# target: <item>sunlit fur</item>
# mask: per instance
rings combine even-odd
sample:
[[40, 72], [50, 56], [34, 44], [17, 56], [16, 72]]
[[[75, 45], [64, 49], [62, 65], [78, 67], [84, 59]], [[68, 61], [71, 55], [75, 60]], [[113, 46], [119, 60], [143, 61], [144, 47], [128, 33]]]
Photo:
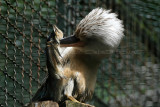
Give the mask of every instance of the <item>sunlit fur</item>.
[[[108, 57], [107, 49], [108, 50], [115, 50], [115, 49], [119, 44], [121, 40], [124, 35], [123, 33], [124, 29], [123, 26], [122, 21], [118, 19], [116, 14], [114, 13], [110, 13], [110, 10], [106, 10], [101, 8], [97, 8], [93, 10], [83, 19], [80, 22], [77, 26], [76, 30], [74, 33], [75, 36], [85, 43], [85, 45], [81, 47], [69, 47], [67, 48], [61, 53], [63, 58], [67, 60], [69, 59], [69, 61], [65, 66], [69, 72], [73, 74], [73, 78], [77, 79], [76, 80], [76, 88], [74, 85], [74, 88], [75, 92], [68, 92], [68, 94], [72, 93], [73, 96], [78, 100], [83, 102], [86, 101], [91, 98], [94, 91], [96, 80], [98, 68], [99, 65], [103, 59]], [[72, 82], [68, 81], [68, 84], [72, 84]], [[64, 68], [64, 72], [66, 72], [65, 70]], [[72, 86], [67, 85], [70, 87]]]

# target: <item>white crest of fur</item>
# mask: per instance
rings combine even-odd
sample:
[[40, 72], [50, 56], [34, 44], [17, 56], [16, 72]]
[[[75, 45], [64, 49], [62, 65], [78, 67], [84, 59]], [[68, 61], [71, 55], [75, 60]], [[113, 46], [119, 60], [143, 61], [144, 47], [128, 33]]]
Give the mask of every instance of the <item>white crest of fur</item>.
[[122, 21], [118, 19], [116, 14], [114, 13], [110, 13], [110, 10], [106, 10], [101, 8], [95, 8], [97, 9], [93, 9], [85, 18], [81, 20], [76, 29], [75, 35], [81, 39], [82, 41], [85, 38], [96, 38], [103, 42], [107, 45], [112, 48], [114, 48], [118, 46], [121, 40], [124, 35], [123, 33], [124, 29], [123, 26]]

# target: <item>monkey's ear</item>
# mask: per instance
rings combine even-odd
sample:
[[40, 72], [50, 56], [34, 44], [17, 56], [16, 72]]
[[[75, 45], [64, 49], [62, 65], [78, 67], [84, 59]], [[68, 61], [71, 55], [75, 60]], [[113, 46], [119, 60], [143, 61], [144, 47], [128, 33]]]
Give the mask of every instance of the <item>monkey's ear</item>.
[[59, 42], [59, 40], [63, 38], [63, 33], [55, 24], [53, 27], [53, 31], [52, 32], [47, 38], [47, 42], [51, 41], [54, 40], [52, 41], [57, 41], [58, 44]]
[[84, 46], [84, 42], [80, 41], [80, 39], [75, 36], [70, 36], [65, 38], [64, 38], [60, 40], [60, 46], [63, 47], [80, 47]]
[[55, 25], [54, 24], [53, 28], [55, 35], [57, 39], [62, 39], [63, 37], [63, 32]]

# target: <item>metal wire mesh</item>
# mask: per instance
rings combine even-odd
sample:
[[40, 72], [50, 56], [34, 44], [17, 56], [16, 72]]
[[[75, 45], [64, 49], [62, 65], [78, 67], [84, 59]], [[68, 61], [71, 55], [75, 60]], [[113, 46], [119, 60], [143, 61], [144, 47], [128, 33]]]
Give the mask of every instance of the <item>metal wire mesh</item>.
[[100, 67], [95, 92], [93, 99], [90, 103], [98, 107], [109, 106], [113, 107], [126, 106], [130, 107], [133, 106], [149, 106], [160, 107], [160, 86], [159, 82], [160, 72], [159, 66], [160, 60], [160, 21], [159, 22], [160, 14], [159, 12], [160, 8], [160, 4], [159, 0], [150, 1], [136, 0], [60, 0], [32, 0], [34, 1], [26, 0], [3, 0], [0, 4], [0, 43], [1, 41], [0, 48], [0, 106], [13, 107], [11, 106], [18, 107], [29, 102], [34, 94], [37, 90], [46, 74], [46, 69], [45, 54], [44, 50], [46, 45], [46, 38], [53, 29], [53, 25], [55, 24], [63, 31], [65, 36], [72, 34], [75, 29], [77, 23], [89, 12], [94, 8], [99, 7], [110, 9], [118, 14], [120, 19], [123, 20], [125, 27], [125, 37], [120, 46], [112, 56], [108, 59], [104, 60]]

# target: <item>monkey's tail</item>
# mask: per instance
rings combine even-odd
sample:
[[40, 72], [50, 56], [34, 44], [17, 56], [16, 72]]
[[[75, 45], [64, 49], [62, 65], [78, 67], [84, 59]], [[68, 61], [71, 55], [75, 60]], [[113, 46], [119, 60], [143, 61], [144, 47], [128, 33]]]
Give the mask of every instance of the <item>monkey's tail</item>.
[[61, 101], [62, 97], [61, 99], [62, 96], [61, 94], [62, 92], [62, 87], [63, 89], [62, 85], [63, 81], [60, 79], [55, 78], [48, 76], [45, 82], [38, 90], [32, 99], [32, 102], [41, 101], [51, 100], [54, 101], [58, 102]]

